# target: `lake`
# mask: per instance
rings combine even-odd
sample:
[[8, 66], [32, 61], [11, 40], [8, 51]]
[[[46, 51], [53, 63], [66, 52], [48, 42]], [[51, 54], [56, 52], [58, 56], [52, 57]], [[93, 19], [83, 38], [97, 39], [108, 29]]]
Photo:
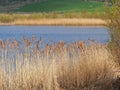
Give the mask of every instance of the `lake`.
[[7, 38], [11, 39], [16, 38], [18, 40], [22, 40], [22, 36], [24, 36], [28, 38], [31, 38], [33, 35], [37, 37], [38, 38], [42, 37], [43, 41], [49, 42], [51, 40], [55, 42], [57, 42], [61, 40], [63, 40], [65, 42], [69, 42], [82, 41], [86, 41], [87, 43], [88, 39], [94, 40], [101, 43], [105, 43], [109, 41], [110, 37], [108, 32], [108, 28], [106, 27], [96, 27], [90, 26], [84, 27], [86, 26], [79, 26], [81, 27], [77, 26], [0, 26], [0, 39], [2, 40], [9, 39]]

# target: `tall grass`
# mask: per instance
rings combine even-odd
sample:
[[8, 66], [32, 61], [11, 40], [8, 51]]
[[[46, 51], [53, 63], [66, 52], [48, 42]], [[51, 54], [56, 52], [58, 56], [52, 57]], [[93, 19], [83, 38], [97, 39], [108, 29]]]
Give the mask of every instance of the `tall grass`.
[[105, 20], [102, 19], [104, 18], [102, 18], [104, 14], [105, 13], [88, 13], [90, 12], [76, 13], [73, 12], [69, 13], [59, 13], [54, 12], [50, 13], [31, 13], [27, 14], [23, 13], [24, 14], [20, 13], [21, 14], [17, 13], [16, 14], [14, 13], [5, 14], [0, 14], [0, 25], [79, 25], [84, 26], [88, 25], [89, 27], [89, 25], [93, 26], [91, 25], [103, 26], [107, 24]]
[[78, 41], [73, 43], [66, 44], [62, 41], [59, 41], [59, 42], [55, 44], [51, 41], [50, 44], [45, 44], [44, 48], [40, 48], [39, 46], [41, 45], [42, 39], [36, 40], [35, 36], [30, 39], [23, 37], [23, 40], [24, 44], [23, 43], [15, 39], [11, 41], [9, 39], [5, 41], [0, 40], [0, 89], [3, 90], [113, 90], [113, 88], [112, 84], [117, 75], [119, 75], [118, 71], [119, 69], [117, 65], [114, 61], [114, 58], [107, 47], [107, 45], [103, 45], [90, 41], [88, 46], [83, 42]]
[[13, 16], [13, 15], [4, 14], [0, 14], [0, 22], [5, 23], [13, 22], [15, 19]]
[[46, 19], [55, 19], [58, 18], [56, 19], [65, 18], [69, 18], [70, 19], [75, 18], [79, 19], [77, 18], [102, 18], [104, 14], [105, 13], [96, 13], [92, 12], [94, 13], [87, 12], [89, 13], [85, 12], [77, 13], [73, 12], [67, 13], [60, 13], [53, 12], [49, 13], [27, 13], [29, 14], [21, 13], [6, 13], [8, 14], [4, 13], [1, 13], [0, 16], [0, 22], [3, 23], [7, 23], [16, 21], [21, 20], [21, 21], [24, 20], [31, 20], [35, 21], [33, 20]]

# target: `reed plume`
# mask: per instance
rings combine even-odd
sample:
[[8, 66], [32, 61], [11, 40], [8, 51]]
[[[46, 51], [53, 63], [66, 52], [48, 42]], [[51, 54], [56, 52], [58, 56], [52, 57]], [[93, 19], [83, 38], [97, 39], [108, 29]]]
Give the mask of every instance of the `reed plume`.
[[40, 50], [39, 45], [40, 47], [40, 44], [42, 41], [41, 37], [37, 42], [36, 45], [36, 50]]
[[58, 43], [59, 47], [64, 47], [65, 45], [66, 44], [62, 41], [59, 41]]
[[23, 36], [23, 38], [24, 42], [27, 47], [30, 46], [31, 42], [26, 38]]
[[0, 47], [2, 47], [3, 43], [1, 39], [0, 42]]
[[84, 51], [86, 44], [85, 46], [85, 42], [81, 41], [77, 42], [76, 43], [76, 44], [79, 50], [80, 49], [82, 51]]
[[[0, 89], [3, 90], [112, 90], [113, 88], [112, 84], [118, 75], [119, 77], [120, 75], [119, 67], [120, 68], [114, 60], [115, 59], [107, 47], [107, 45], [101, 44], [97, 44], [94, 42], [91, 44], [86, 45], [86, 43], [82, 41], [73, 42], [68, 44], [63, 41], [59, 41], [58, 43], [52, 44], [54, 43], [49, 44], [45, 44], [44, 48], [40, 48], [41, 43], [43, 43], [41, 38], [37, 41], [34, 36], [30, 42], [27, 38], [23, 37], [24, 44], [21, 45], [21, 43], [19, 40], [13, 39], [12, 42], [8, 40], [7, 42], [2, 42], [4, 41], [0, 40], [0, 51], [7, 51], [7, 54], [3, 52], [3, 57], [0, 56], [0, 60], [5, 60], [2, 62], [0, 62]], [[11, 51], [7, 50], [9, 48], [7, 48], [3, 50], [3, 44], [7, 47], [9, 42], [10, 46], [12, 44], [16, 47], [23, 47], [20, 49], [12, 48]], [[41, 49], [40, 52], [31, 52], [34, 50], [38, 50]], [[32, 47], [31, 43], [36, 45], [34, 46], [36, 47]], [[28, 54], [27, 58], [24, 56]], [[26, 50], [25, 48], [27, 48], [27, 52]], [[19, 43], [20, 45], [17, 44]]]
[[6, 49], [6, 45], [4, 41], [2, 41], [1, 44], [2, 49], [6, 50], [4, 49]]

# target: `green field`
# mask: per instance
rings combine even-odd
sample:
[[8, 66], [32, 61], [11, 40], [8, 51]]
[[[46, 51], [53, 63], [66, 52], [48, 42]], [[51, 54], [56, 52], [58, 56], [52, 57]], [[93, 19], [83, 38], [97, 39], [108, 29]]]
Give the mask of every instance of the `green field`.
[[47, 1], [33, 3], [31, 4], [27, 4], [23, 6], [16, 10], [14, 11], [21, 12], [97, 12], [95, 11], [100, 12], [104, 10], [103, 5], [104, 7], [104, 3], [103, 2], [87, 1], [86, 2], [82, 0], [45, 0]]

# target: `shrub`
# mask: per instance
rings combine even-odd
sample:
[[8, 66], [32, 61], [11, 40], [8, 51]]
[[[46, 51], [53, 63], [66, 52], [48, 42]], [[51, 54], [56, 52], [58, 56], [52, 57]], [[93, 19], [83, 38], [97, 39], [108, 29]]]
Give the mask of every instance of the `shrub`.
[[114, 55], [116, 55], [116, 57], [119, 63], [120, 63], [120, 0], [112, 0], [111, 4], [112, 2], [112, 10], [110, 10], [110, 11], [107, 16], [108, 16], [110, 20], [109, 24], [110, 30], [111, 40], [110, 44], [110, 48]]

